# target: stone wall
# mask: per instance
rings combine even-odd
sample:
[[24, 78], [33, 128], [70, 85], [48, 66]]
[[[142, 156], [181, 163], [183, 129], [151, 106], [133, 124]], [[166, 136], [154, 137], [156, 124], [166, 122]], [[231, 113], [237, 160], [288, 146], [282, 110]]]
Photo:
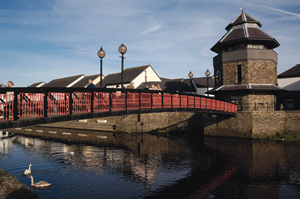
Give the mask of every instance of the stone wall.
[[243, 109], [245, 111], [265, 111], [274, 110], [275, 99], [275, 95], [270, 94], [266, 94], [258, 93], [256, 94], [249, 94], [242, 97]]
[[[137, 115], [119, 116], [113, 119], [116, 123], [116, 131], [121, 132], [147, 132], [159, 130], [164, 132], [179, 131], [187, 131], [191, 132], [195, 130], [201, 129], [202, 124], [198, 125], [201, 120], [199, 119], [199, 115], [194, 113], [188, 112], [164, 112], [160, 113], [153, 113], [143, 114]], [[110, 118], [103, 118], [109, 121], [111, 121]]]
[[277, 82], [277, 65], [274, 61], [268, 60], [250, 60], [246, 61], [241, 61], [229, 62], [223, 63], [223, 85], [232, 85], [238, 83], [237, 76], [237, 65], [241, 65], [242, 73], [242, 84], [252, 83], [259, 84], [274, 84], [274, 86]]
[[291, 133], [300, 137], [300, 111], [299, 111], [293, 110], [295, 111], [281, 111], [285, 113], [285, 117], [284, 128], [285, 132], [287, 132]]
[[274, 135], [278, 132], [281, 133], [288, 132], [300, 137], [300, 111], [238, 111], [236, 117], [231, 117], [220, 115], [215, 118], [208, 115], [204, 117], [204, 135], [214, 136], [231, 137], [250, 138], [254, 139], [259, 138], [266, 138]]

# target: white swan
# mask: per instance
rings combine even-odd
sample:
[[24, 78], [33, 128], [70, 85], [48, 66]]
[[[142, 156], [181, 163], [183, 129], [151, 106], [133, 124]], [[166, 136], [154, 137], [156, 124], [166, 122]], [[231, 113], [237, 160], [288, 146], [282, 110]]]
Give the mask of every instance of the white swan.
[[31, 185], [38, 188], [47, 187], [51, 185], [52, 184], [44, 181], [42, 181], [35, 183], [34, 182], [33, 176], [32, 175], [30, 176], [31, 180]]
[[27, 175], [31, 174], [31, 168], [32, 164], [30, 164], [29, 167], [29, 169], [27, 169], [24, 171], [24, 175]]

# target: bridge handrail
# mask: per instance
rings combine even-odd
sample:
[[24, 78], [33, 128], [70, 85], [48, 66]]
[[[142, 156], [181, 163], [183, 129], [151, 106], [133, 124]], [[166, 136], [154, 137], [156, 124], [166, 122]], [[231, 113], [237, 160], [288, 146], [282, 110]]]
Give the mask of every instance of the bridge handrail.
[[[175, 92], [170, 92], [129, 89], [111, 89], [89, 88], [46, 88], [0, 88], [0, 121], [14, 120], [15, 121], [21, 118], [47, 117], [51, 115], [71, 115], [77, 113], [109, 112], [116, 111], [123, 111], [145, 109], [187, 109], [195, 111], [200, 110], [209, 110], [232, 113], [236, 113], [237, 109], [236, 105], [231, 103], [220, 101], [213, 98], [201, 95]], [[10, 105], [5, 100], [9, 95], [12, 99]], [[13, 93], [14, 94], [7, 94], [5, 93]]]

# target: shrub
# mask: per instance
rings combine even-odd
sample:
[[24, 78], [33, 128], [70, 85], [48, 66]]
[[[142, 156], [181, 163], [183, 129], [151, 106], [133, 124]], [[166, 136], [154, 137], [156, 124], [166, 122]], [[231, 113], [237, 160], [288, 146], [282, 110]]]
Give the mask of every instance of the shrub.
[[267, 138], [271, 140], [275, 140], [290, 141], [298, 141], [299, 138], [293, 135], [294, 134], [286, 133], [281, 133], [277, 132], [274, 136], [271, 136]]

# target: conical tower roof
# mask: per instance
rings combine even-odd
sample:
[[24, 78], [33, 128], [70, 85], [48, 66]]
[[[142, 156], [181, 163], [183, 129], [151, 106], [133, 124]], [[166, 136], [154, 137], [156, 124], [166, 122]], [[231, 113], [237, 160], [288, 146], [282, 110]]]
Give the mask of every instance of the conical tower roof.
[[280, 44], [276, 41], [277, 40], [261, 29], [262, 25], [260, 22], [253, 17], [243, 11], [226, 27], [227, 33], [210, 49], [216, 53], [220, 53], [224, 48], [241, 44], [261, 44], [265, 45], [268, 49], [273, 49], [279, 46]]

